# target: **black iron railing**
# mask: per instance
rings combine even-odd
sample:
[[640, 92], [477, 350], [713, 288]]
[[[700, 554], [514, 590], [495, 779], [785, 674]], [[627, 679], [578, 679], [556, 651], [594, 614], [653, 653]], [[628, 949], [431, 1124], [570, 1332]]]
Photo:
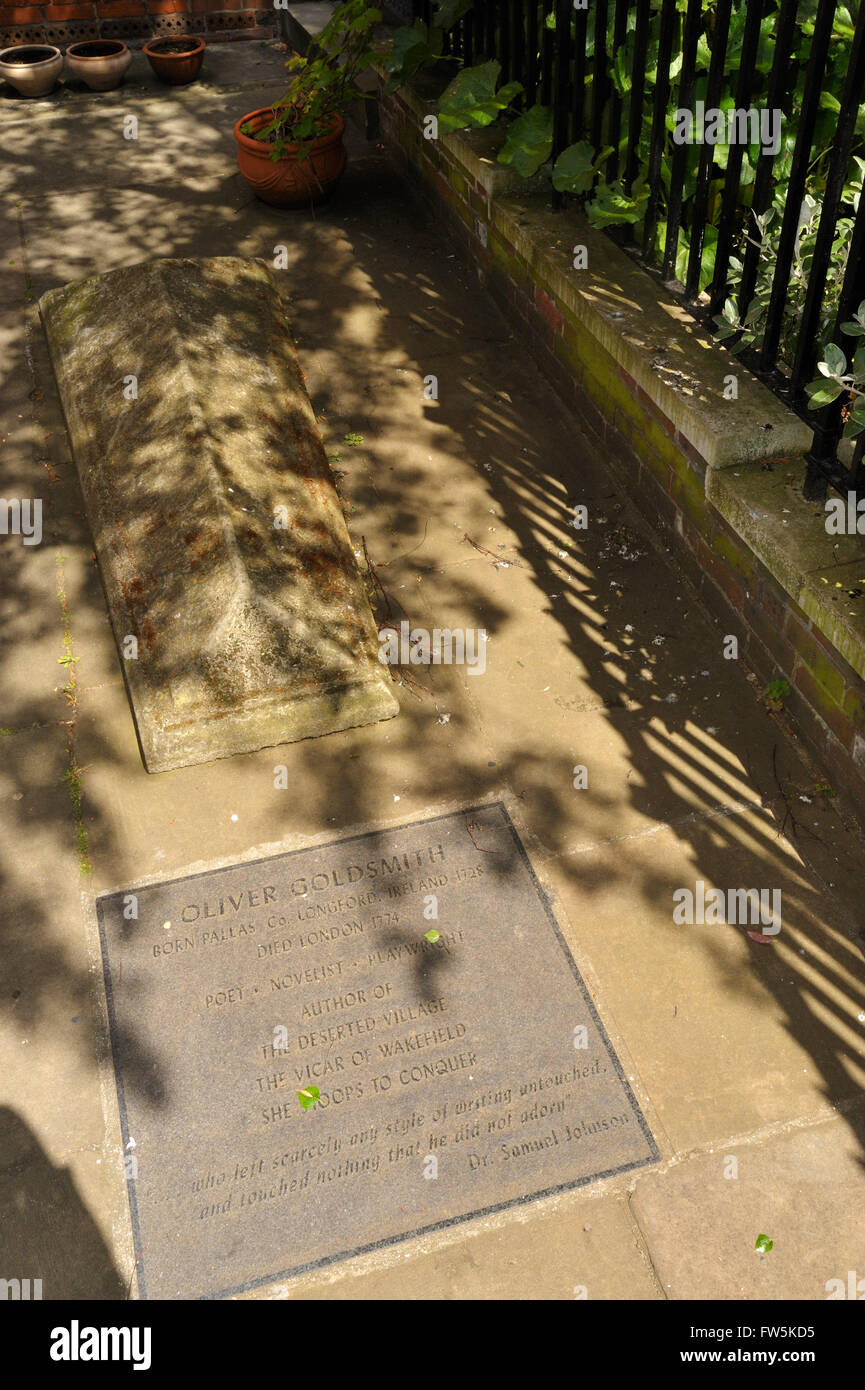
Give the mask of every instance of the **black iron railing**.
[[[838, 448], [853, 398], [847, 390], [820, 410], [808, 410], [807, 385], [815, 379], [827, 344], [835, 343], [850, 365], [860, 341], [842, 330], [865, 297], [865, 194], [854, 193], [856, 157], [865, 157], [865, 0], [840, 6], [833, 0], [594, 0], [577, 9], [573, 0], [477, 0], [447, 35], [447, 51], [468, 65], [496, 59], [501, 65], [501, 81], [519, 80], [524, 90], [514, 107], [524, 111], [538, 102], [554, 110], [553, 160], [571, 144], [585, 140], [596, 149], [611, 147], [601, 178], [627, 198], [639, 187], [643, 200], [632, 222], [612, 232], [635, 256], [679, 293], [694, 314], [714, 327], [746, 364], [814, 428], [807, 483], [809, 496], [823, 495], [827, 481], [865, 493], [862, 439]], [[725, 145], [720, 163], [717, 145], [705, 141], [674, 143], [670, 119], [678, 109], [696, 113], [699, 101], [704, 112], [732, 107], [746, 115], [736, 140]], [[779, 113], [782, 144], [746, 142], [747, 112]], [[434, 2], [416, 0], [416, 13], [429, 24], [437, 10]], [[555, 207], [564, 206], [571, 194], [553, 193]]]

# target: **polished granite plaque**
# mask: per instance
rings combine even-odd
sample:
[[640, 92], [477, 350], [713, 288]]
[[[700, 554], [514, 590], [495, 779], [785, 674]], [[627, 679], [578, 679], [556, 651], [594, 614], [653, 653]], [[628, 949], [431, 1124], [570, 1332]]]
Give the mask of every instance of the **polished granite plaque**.
[[506, 809], [495, 803], [101, 897], [98, 908], [140, 1293], [151, 1298], [223, 1297], [658, 1160], [656, 1146]]

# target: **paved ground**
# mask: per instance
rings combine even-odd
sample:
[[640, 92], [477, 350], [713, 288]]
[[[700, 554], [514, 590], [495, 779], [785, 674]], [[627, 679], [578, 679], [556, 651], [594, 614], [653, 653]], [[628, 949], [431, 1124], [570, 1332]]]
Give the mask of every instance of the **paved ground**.
[[[282, 54], [272, 43], [215, 46], [208, 81], [174, 96], [148, 81], [140, 54], [121, 93], [21, 102], [4, 92], [0, 298], [2, 496], [45, 499], [44, 543], [0, 537], [3, 637], [0, 647], [0, 870], [4, 882], [0, 974], [0, 1128], [1, 1274], [20, 1251], [37, 1252], [52, 1296], [126, 1296], [131, 1273], [119, 1140], [101, 1093], [88, 904], [104, 889], [336, 828], [392, 821], [510, 791], [517, 803], [539, 867], [566, 905], [571, 940], [663, 1152], [658, 1167], [339, 1266], [263, 1295], [302, 1298], [571, 1298], [580, 1284], [591, 1298], [825, 1297], [826, 1280], [865, 1270], [863, 848], [776, 716], [772, 717], [646, 526], [610, 482], [603, 456], [580, 434], [482, 289], [407, 197], [379, 150], [352, 135], [351, 164], [336, 199], [316, 215], [274, 213], [251, 199], [235, 170], [232, 122], [280, 91]], [[285, 244], [299, 353], [341, 485], [354, 541], [364, 539], [396, 615], [430, 626], [485, 627], [491, 636], [484, 677], [437, 667], [418, 692], [400, 685], [401, 716], [390, 723], [152, 778], [143, 771], [37, 315], [38, 295], [73, 278], [158, 255], [271, 255]], [[671, 893], [694, 882], [782, 889], [784, 929], [772, 945], [755, 944], [734, 927], [674, 925]], [[297, 796], [273, 789], [274, 762], [286, 763]], [[588, 532], [571, 528], [576, 503], [589, 506]], [[574, 765], [589, 767], [589, 788], [573, 789]], [[438, 401], [423, 399], [423, 377], [438, 377]], [[758, 1231], [774, 1238], [771, 1254], [753, 1252]], [[123, 139], [127, 116], [138, 117], [138, 140]], [[63, 693], [71, 651], [77, 682]]]

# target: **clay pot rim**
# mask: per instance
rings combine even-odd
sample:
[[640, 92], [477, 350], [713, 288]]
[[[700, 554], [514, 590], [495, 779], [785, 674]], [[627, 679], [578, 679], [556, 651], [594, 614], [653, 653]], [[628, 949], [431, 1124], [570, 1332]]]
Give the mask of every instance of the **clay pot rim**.
[[[149, 39], [142, 47], [142, 52], [149, 57], [153, 56], [167, 61], [178, 60], [186, 60], [197, 55], [206, 49], [206, 41], [200, 37], [179, 35], [175, 36], [163, 35]], [[174, 43], [183, 41], [197, 45], [180, 53], [173, 52], [163, 52], [154, 46], [163, 43]]]
[[[264, 107], [248, 113], [237, 121], [234, 128], [234, 135], [239, 145], [248, 150], [261, 153], [272, 150], [275, 146], [270, 142], [262, 142], [242, 132], [241, 126], [260, 117], [264, 118], [258, 124], [264, 124], [273, 114], [273, 107]], [[321, 136], [316, 136], [310, 143], [315, 151], [337, 143], [341, 139], [345, 129], [345, 120], [341, 114], [334, 113], [332, 128]], [[285, 146], [281, 159], [291, 159], [297, 147], [296, 143]]]
[[[19, 66], [24, 68], [28, 71], [34, 71], [42, 66], [55, 60], [57, 56], [63, 57], [62, 51], [54, 45], [38, 43], [28, 43], [0, 50], [0, 65], [8, 67]], [[22, 63], [20, 59], [16, 61], [10, 56], [19, 50], [46, 50], [47, 56], [43, 59], [32, 62]]]
[[[66, 57], [72, 56], [77, 62], [100, 62], [108, 58], [117, 58], [130, 51], [125, 43], [118, 39], [98, 39], [83, 39], [67, 47]], [[81, 47], [95, 45], [93, 44], [107, 45], [99, 54], [80, 54], [74, 50]]]

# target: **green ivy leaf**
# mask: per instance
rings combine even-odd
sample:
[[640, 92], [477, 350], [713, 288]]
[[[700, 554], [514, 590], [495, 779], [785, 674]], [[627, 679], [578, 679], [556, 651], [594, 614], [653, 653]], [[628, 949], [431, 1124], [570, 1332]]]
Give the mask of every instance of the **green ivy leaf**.
[[314, 1107], [320, 1096], [320, 1090], [316, 1085], [312, 1085], [297, 1093], [298, 1099], [303, 1109], [307, 1111]]
[[432, 928], [423, 935], [428, 942], [434, 943], [440, 939], [440, 933], [436, 928]]
[[768, 1238], [766, 1234], [759, 1234], [755, 1244], [755, 1250], [764, 1253], [769, 1251], [773, 1248], [774, 1242]]
[[553, 144], [553, 112], [551, 108], [536, 104], [515, 120], [508, 129], [505, 143], [498, 155], [498, 162], [513, 167], [523, 178], [530, 178], [549, 159]]

